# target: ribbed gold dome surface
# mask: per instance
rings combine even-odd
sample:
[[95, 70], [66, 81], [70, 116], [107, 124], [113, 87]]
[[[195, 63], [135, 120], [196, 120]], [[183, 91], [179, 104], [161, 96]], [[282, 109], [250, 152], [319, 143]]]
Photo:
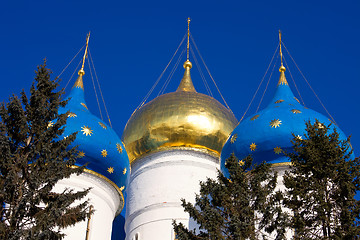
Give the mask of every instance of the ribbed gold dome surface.
[[208, 151], [210, 153], [220, 155], [221, 150], [229, 135], [237, 125], [237, 121], [232, 112], [210, 96], [196, 92], [192, 84], [190, 73], [191, 63], [187, 61], [184, 65], [185, 69], [185, 74], [176, 92], [168, 93], [160, 96], [151, 101], [135, 112], [132, 115], [125, 127], [123, 135], [123, 140], [131, 163], [138, 158], [145, 154], [156, 151], [166, 150], [170, 148], [182, 147]]

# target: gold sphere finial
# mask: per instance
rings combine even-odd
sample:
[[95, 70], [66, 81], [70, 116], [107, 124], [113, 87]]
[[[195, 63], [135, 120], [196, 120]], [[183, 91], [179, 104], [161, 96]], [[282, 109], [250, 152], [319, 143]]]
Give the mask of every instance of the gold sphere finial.
[[184, 62], [186, 63], [183, 64], [184, 69], [188, 68], [191, 69], [192, 67], [192, 63], [188, 60]]
[[85, 71], [82, 69], [81, 68], [78, 72], [78, 75], [81, 76], [85, 75]]
[[286, 70], [287, 69], [283, 66], [282, 65], [279, 69], [279, 72], [285, 72]]

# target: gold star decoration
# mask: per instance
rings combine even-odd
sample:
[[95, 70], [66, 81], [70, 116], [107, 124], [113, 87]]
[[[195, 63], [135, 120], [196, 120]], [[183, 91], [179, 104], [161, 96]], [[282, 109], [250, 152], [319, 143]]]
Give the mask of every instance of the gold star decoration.
[[241, 160], [238, 162], [240, 166], [242, 166], [246, 163], [242, 160]]
[[88, 110], [87, 106], [83, 103], [80, 103], [80, 104]]
[[299, 140], [302, 140], [302, 136], [301, 135], [297, 135], [295, 138]]
[[295, 96], [294, 98], [299, 104], [300, 102]]
[[86, 155], [85, 154], [83, 151], [79, 151], [78, 153], [78, 157], [81, 158], [82, 158]]
[[276, 154], [280, 154], [282, 151], [283, 150], [279, 147], [278, 147], [274, 148], [275, 155]]
[[325, 126], [321, 123], [318, 123], [317, 127], [320, 129], [323, 129], [324, 127]]
[[282, 123], [282, 121], [278, 119], [273, 119], [275, 120], [270, 121], [270, 126], [275, 128], [280, 127], [280, 126]]
[[69, 112], [68, 117], [72, 117], [73, 118], [77, 117], [77, 115], [75, 113]]
[[52, 121], [49, 121], [47, 127], [48, 128], [52, 127], [54, 124]]
[[123, 150], [120, 143], [117, 143], [116, 146], [118, 152], [121, 153], [122, 153]]
[[122, 192], [123, 191], [125, 187], [123, 186], [119, 188]]
[[90, 130], [92, 129], [87, 126], [82, 127], [82, 130], [81, 130], [83, 133], [84, 134], [87, 136], [89, 136], [90, 134], [90, 137], [93, 133], [93, 130]]
[[106, 125], [102, 124], [104, 123], [98, 122], [101, 127], [105, 129], [107, 129]]
[[109, 167], [107, 170], [107, 173], [108, 171], [111, 175], [114, 171], [114, 168], [113, 167]]
[[258, 114], [254, 116], [249, 120], [253, 121], [257, 119], [260, 115]]
[[297, 114], [301, 113], [301, 111], [297, 109], [292, 109], [291, 112], [295, 114]]
[[106, 149], [102, 150], [101, 153], [102, 157], [107, 157], [108, 153]]
[[253, 142], [250, 146], [251, 151], [255, 151], [257, 147], [258, 146], [254, 143]]
[[123, 174], [125, 175], [127, 171], [126, 167], [125, 169], [124, 167]]
[[281, 99], [274, 102], [277, 104], [278, 103], [281, 103], [285, 101]]
[[237, 138], [237, 136], [236, 132], [231, 138], [230, 141], [232, 145], [236, 140]]

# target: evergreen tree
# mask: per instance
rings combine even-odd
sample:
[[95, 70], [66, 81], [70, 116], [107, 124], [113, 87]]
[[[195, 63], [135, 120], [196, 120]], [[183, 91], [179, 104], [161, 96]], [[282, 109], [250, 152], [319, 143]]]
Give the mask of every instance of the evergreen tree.
[[219, 170], [217, 180], [209, 179], [200, 183], [200, 194], [196, 194], [195, 205], [194, 205], [182, 199], [182, 205], [191, 218], [195, 220], [199, 227], [199, 232], [189, 230], [181, 223], [172, 222], [173, 224], [177, 239], [181, 240], [210, 239], [217, 240], [224, 239], [266, 239], [266, 233], [271, 233], [275, 231], [276, 239], [285, 239], [285, 232], [287, 215], [283, 212], [280, 204], [282, 200], [282, 194], [279, 192], [275, 192], [277, 174], [271, 171], [270, 164], [263, 163], [259, 165], [252, 165], [252, 159], [250, 156], [240, 161], [233, 155], [226, 161], [226, 167], [229, 172], [229, 178], [226, 178]]
[[63, 178], [67, 178], [72, 174], [79, 174], [83, 172], [83, 167], [73, 168], [76, 160], [77, 152], [76, 148], [69, 148], [69, 144], [75, 140], [76, 133], [65, 138], [61, 137], [68, 114], [58, 114], [58, 108], [66, 106], [66, 101], [62, 101], [63, 90], [57, 92], [58, 80], [50, 80], [50, 70], [46, 68], [46, 62], [37, 68], [35, 80], [30, 90], [30, 99], [22, 90], [20, 98], [13, 95], [7, 103], [2, 103], [0, 107], [0, 209], [1, 216], [0, 221], [0, 239], [8, 239], [12, 240], [25, 239], [62, 239], [64, 235], [60, 230], [86, 219], [88, 212], [88, 201], [83, 201], [74, 205], [74, 201], [82, 199], [88, 193], [89, 189], [77, 192], [67, 189], [60, 193], [53, 192], [52, 190], [57, 182]]
[[295, 231], [294, 239], [359, 239], [360, 229], [358, 225], [360, 206], [360, 202], [354, 199], [356, 192], [360, 190], [360, 163], [359, 158], [351, 158], [352, 151], [349, 145], [350, 139], [344, 140], [339, 140], [339, 133], [335, 130], [331, 131], [332, 125], [327, 126], [317, 121], [314, 124], [306, 123], [306, 133], [304, 139], [296, 138], [292, 140], [294, 152], [287, 155], [291, 158], [292, 165], [289, 172], [284, 175], [284, 183], [287, 189], [287, 193], [285, 199], [286, 206], [292, 210], [293, 214], [291, 221], [291, 226]]

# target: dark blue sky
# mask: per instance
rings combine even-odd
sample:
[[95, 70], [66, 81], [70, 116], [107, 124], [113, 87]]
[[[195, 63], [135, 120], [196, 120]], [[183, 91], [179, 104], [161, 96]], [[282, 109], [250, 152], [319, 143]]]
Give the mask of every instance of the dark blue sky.
[[[359, 107], [358, 90], [360, 83], [360, 1], [177, 1], [90, 1], [6, 1], [1, 4], [0, 13], [1, 36], [0, 41], [0, 69], [2, 87], [0, 93], [0, 100], [6, 100], [13, 93], [18, 94], [21, 89], [29, 90], [37, 64], [41, 64], [44, 57], [48, 59], [48, 67], [53, 70], [54, 76], [58, 75], [84, 44], [87, 32], [91, 30], [90, 49], [114, 129], [120, 136], [129, 117], [155, 82], [171, 58], [186, 31], [186, 17], [192, 17], [191, 32], [208, 67], [230, 107], [239, 120], [250, 102], [264, 74], [278, 43], [278, 29], [282, 30], [285, 45], [321, 100], [340, 127], [347, 135], [352, 134], [352, 144], [358, 157], [360, 149]], [[325, 114], [326, 113], [284, 50], [289, 67], [307, 107]], [[99, 115], [88, 66], [86, 67], [85, 84], [87, 95], [87, 104], [94, 114]], [[278, 61], [260, 109], [264, 107], [271, 99], [279, 76], [279, 61]], [[183, 73], [183, 67], [178, 67], [166, 91], [175, 91]], [[203, 83], [194, 63], [192, 73], [194, 84], [198, 91], [206, 93]], [[80, 58], [79, 56], [62, 76], [62, 88], [66, 85]], [[267, 76], [248, 114], [254, 113], [264, 90], [268, 78]], [[162, 79], [151, 98], [156, 96], [171, 70], [171, 67]], [[295, 96], [297, 94], [288, 70], [287, 77]], [[206, 78], [214, 93], [216, 91], [210, 78], [207, 74]], [[66, 90], [68, 91], [76, 79], [73, 79]], [[202, 65], [202, 71], [206, 74], [206, 69]]]

